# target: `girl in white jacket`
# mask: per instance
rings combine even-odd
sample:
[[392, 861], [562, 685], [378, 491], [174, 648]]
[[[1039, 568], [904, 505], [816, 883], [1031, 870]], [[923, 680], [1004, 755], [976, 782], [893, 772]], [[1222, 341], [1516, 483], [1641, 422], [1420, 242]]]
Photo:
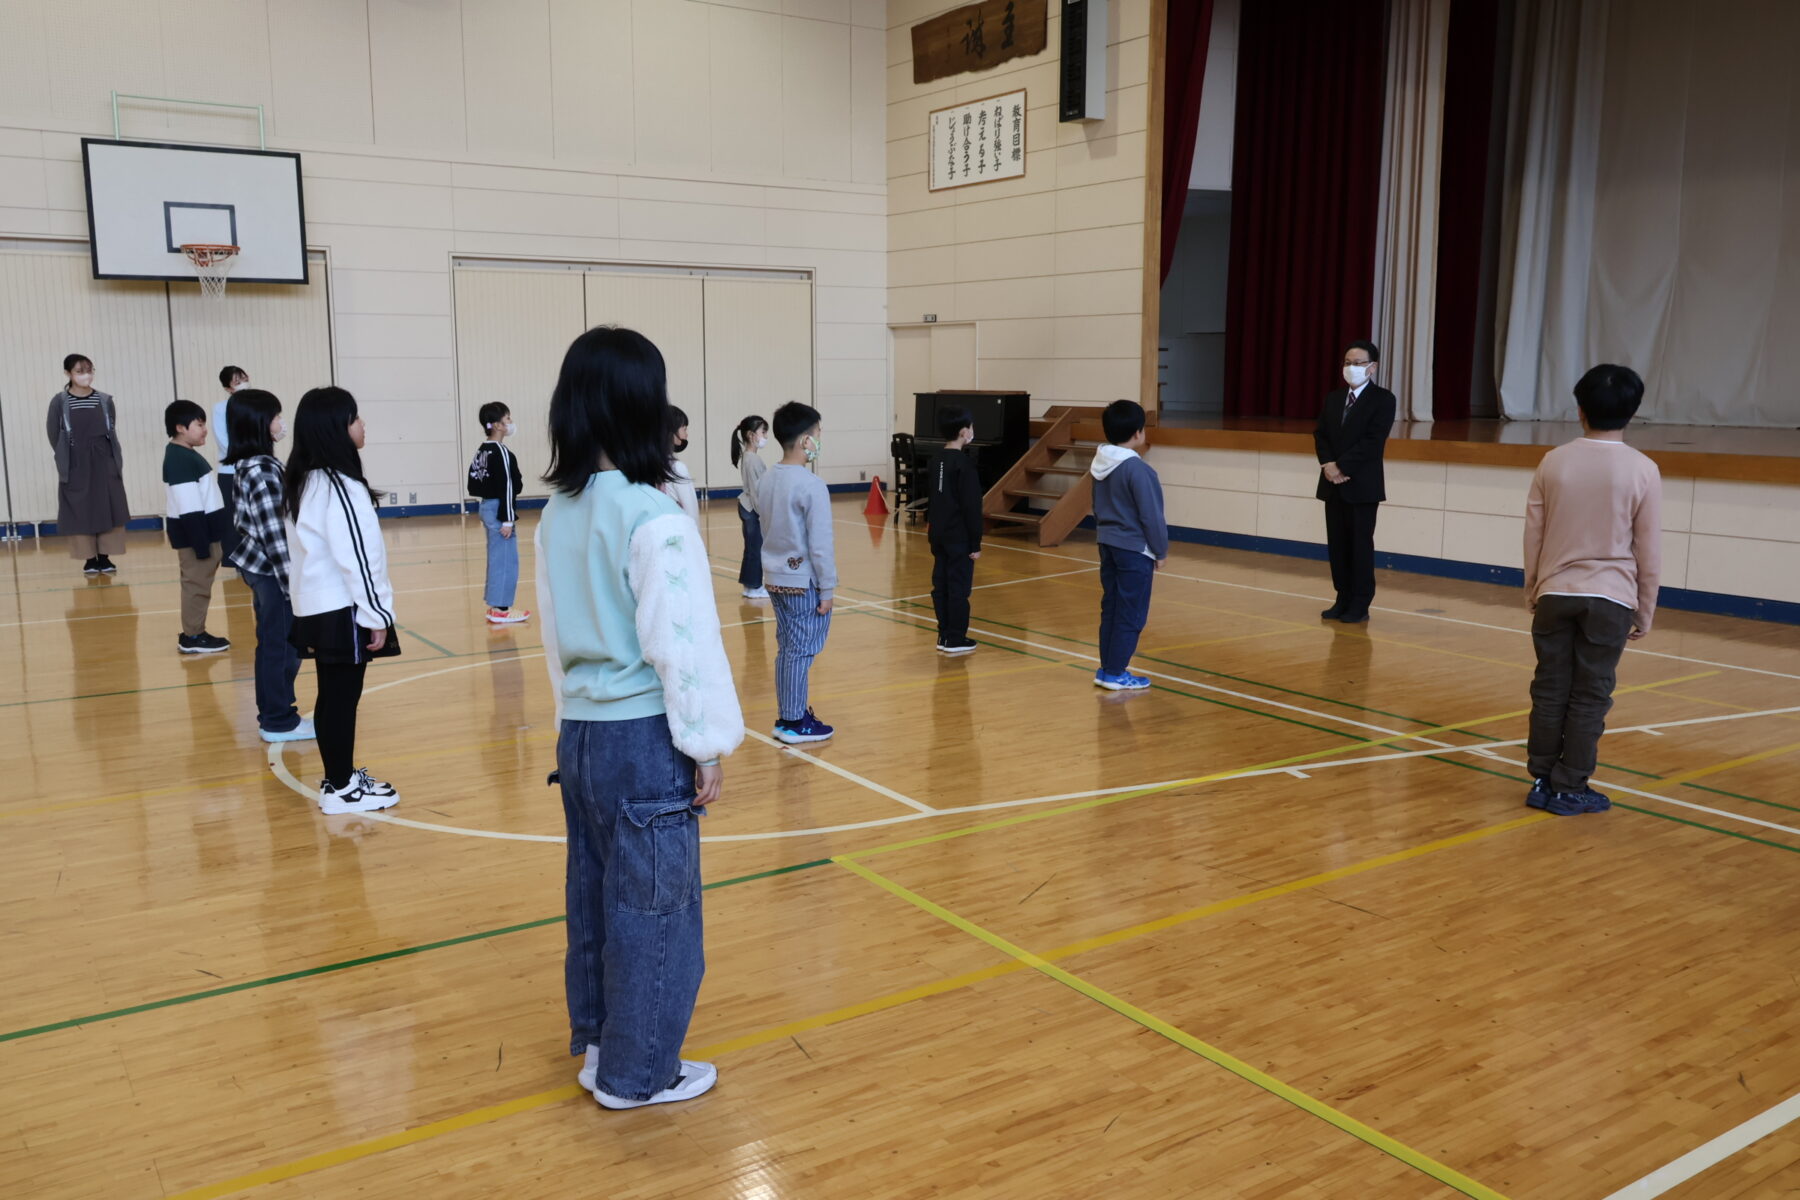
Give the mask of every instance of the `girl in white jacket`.
[[294, 617], [291, 639], [300, 656], [316, 660], [318, 697], [313, 719], [325, 772], [318, 803], [325, 814], [376, 811], [397, 803], [396, 789], [354, 765], [357, 710], [369, 659], [399, 654], [392, 589], [387, 577], [385, 550], [370, 488], [363, 474], [359, 453], [366, 431], [352, 394], [335, 386], [308, 390], [295, 412], [294, 441], [285, 476], [286, 533], [290, 557], [289, 585]]
[[689, 1099], [713, 1087], [715, 1068], [679, 1058], [703, 972], [699, 819], [704, 806], [721, 798], [722, 758], [740, 743], [745, 732], [714, 602], [709, 563], [695, 523], [661, 487], [670, 477], [665, 365], [657, 347], [635, 331], [601, 326], [576, 338], [565, 358], [550, 405], [551, 495], [537, 529], [538, 602], [560, 721], [557, 757], [568, 835], [566, 991], [573, 1053], [586, 1056], [578, 1078], [604, 1108], [621, 1109]]

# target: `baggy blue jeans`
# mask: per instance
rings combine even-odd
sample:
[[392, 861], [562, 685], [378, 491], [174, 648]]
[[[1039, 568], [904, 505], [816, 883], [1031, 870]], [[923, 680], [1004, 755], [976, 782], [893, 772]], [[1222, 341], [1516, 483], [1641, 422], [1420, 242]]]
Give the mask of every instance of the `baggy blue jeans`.
[[515, 524], [514, 537], [508, 538], [501, 536], [501, 524], [498, 518], [499, 499], [483, 499], [479, 505], [479, 516], [486, 529], [486, 577], [483, 601], [492, 608], [510, 608], [514, 602], [519, 574], [518, 530]]
[[295, 702], [295, 682], [299, 669], [299, 656], [289, 639], [293, 618], [290, 600], [276, 576], [248, 571], [239, 568], [240, 577], [252, 593], [257, 641], [254, 658], [254, 688], [260, 730], [272, 733], [289, 732], [299, 726], [301, 718]]
[[693, 808], [695, 762], [673, 747], [666, 714], [615, 722], [563, 720], [556, 752], [568, 833], [566, 899], [568, 948], [564, 968], [573, 1055], [598, 1046], [597, 1088], [616, 1097], [644, 1100], [667, 1087], [680, 1075], [680, 1054], [704, 971], [698, 810]]
[[1153, 560], [1139, 552], [1101, 543], [1099, 547], [1102, 594], [1099, 651], [1102, 671], [1116, 675], [1127, 671], [1147, 619], [1155, 570]]

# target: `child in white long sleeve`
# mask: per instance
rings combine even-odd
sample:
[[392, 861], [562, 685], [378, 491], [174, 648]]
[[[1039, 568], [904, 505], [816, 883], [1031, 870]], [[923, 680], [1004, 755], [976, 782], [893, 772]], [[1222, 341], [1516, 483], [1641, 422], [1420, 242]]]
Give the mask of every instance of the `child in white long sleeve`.
[[694, 1098], [717, 1082], [714, 1066], [679, 1058], [703, 973], [699, 816], [722, 793], [721, 759], [739, 745], [745, 732], [714, 604], [709, 563], [694, 522], [661, 487], [670, 477], [665, 366], [658, 348], [635, 331], [601, 326], [578, 337], [567, 352], [551, 402], [552, 492], [537, 531], [538, 594], [547, 656], [560, 719], [557, 759], [568, 833], [566, 986], [572, 1053], [586, 1056], [577, 1078], [606, 1109], [624, 1109]]

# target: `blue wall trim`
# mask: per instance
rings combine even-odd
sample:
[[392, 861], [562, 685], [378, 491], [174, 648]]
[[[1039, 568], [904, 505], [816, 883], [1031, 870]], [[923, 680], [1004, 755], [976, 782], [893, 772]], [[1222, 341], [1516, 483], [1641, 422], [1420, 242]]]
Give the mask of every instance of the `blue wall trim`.
[[[1800, 603], [1755, 598], [1664, 586], [1659, 593], [1659, 607], [1783, 623], [1800, 624]], [[1523, 588], [1523, 573], [1520, 569], [1414, 555], [1377, 552], [1376, 567], [1432, 576]], [[1184, 527], [1170, 526], [1171, 540], [1322, 561], [1328, 557], [1326, 546], [1307, 542]]]

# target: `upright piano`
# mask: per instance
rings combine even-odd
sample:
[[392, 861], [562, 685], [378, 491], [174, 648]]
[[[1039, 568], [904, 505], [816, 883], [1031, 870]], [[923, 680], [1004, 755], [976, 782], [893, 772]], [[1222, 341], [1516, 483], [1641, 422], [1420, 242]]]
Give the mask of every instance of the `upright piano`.
[[974, 437], [967, 450], [974, 460], [984, 494], [1024, 455], [1029, 446], [1030, 397], [1028, 392], [1001, 390], [942, 390], [915, 393], [914, 445], [917, 458], [916, 469], [922, 477], [932, 455], [946, 444], [939, 432], [938, 414], [945, 409], [964, 407], [972, 414]]

